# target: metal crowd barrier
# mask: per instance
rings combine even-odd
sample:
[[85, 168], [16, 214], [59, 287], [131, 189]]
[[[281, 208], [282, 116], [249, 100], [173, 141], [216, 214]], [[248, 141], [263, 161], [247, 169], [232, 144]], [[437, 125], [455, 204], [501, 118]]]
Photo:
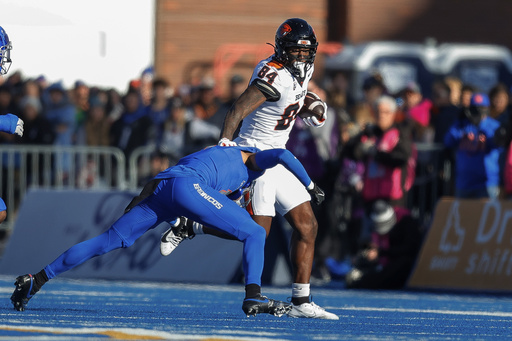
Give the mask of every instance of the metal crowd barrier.
[[[128, 160], [120, 149], [113, 147], [18, 145], [1, 145], [0, 150], [0, 195], [6, 203], [8, 216], [7, 221], [2, 224], [0, 228], [10, 228], [15, 220], [17, 211], [27, 191], [31, 188], [58, 189], [79, 189], [83, 190], [94, 189], [139, 190], [141, 186], [141, 180], [150, 176], [150, 154], [156, 150], [154, 145], [140, 147], [134, 150]], [[417, 144], [418, 156], [415, 181], [408, 194], [408, 206], [415, 214], [425, 222], [430, 220], [439, 196], [449, 194], [451, 164], [443, 158], [443, 145], [423, 144]]]
[[150, 162], [151, 155], [156, 149], [156, 145], [152, 144], [151, 145], [143, 146], [134, 149], [131, 154], [128, 160], [128, 166], [130, 170], [128, 180], [128, 187], [133, 189], [141, 187], [140, 180], [149, 176], [150, 176], [151, 170], [151, 160]]
[[[417, 157], [415, 180], [411, 188], [408, 193], [407, 205], [414, 215], [420, 219], [424, 225], [429, 225], [436, 204], [439, 198], [444, 195], [452, 195], [451, 183], [452, 181], [451, 174], [452, 164], [445, 154], [445, 148], [443, 144], [421, 143], [416, 143]], [[152, 152], [157, 148], [153, 145], [136, 148], [132, 153], [128, 161], [130, 173], [128, 183], [129, 188], [137, 188], [141, 187], [140, 180], [150, 176], [150, 157]]]
[[435, 207], [438, 200], [441, 196], [452, 195], [452, 163], [451, 158], [447, 157], [446, 150], [443, 144], [438, 144], [416, 143], [417, 154], [415, 180], [411, 188], [407, 194], [407, 206], [412, 212], [414, 216], [418, 217], [425, 226], [428, 226], [433, 216]]
[[15, 220], [17, 211], [27, 191], [31, 188], [56, 189], [127, 189], [126, 172], [126, 163], [124, 154], [120, 149], [111, 147], [65, 146], [27, 145], [1, 145], [0, 150], [0, 194], [7, 206], [7, 219], [0, 228], [10, 228]]

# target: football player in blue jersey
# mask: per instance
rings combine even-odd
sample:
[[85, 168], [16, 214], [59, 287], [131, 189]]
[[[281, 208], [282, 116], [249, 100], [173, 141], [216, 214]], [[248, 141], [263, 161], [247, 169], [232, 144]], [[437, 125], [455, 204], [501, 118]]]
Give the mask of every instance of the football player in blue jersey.
[[[12, 48], [12, 44], [7, 34], [4, 29], [0, 26], [0, 75], [5, 75], [8, 71], [10, 67], [11, 63], [10, 52]], [[15, 134], [21, 137], [23, 134], [23, 128], [24, 122], [14, 114], [8, 114], [4, 115], [0, 115], [0, 131], [12, 134]], [[6, 219], [7, 215], [7, 208], [2, 198], [0, 198], [0, 224]]]
[[16, 310], [23, 311], [28, 302], [48, 280], [92, 258], [122, 247], [129, 247], [144, 233], [165, 221], [170, 222], [174, 221], [180, 216], [187, 216], [195, 221], [217, 229], [243, 242], [243, 263], [246, 295], [241, 308], [249, 316], [264, 312], [280, 316], [292, 309], [290, 304], [261, 296], [261, 278], [264, 262], [265, 229], [254, 221], [248, 212], [229, 199], [227, 195], [247, 187], [266, 170], [279, 164], [287, 168], [305, 187], [314, 188], [313, 195], [323, 200], [323, 192], [313, 183], [300, 162], [286, 149], [274, 149], [262, 151], [254, 147], [226, 147], [214, 146], [182, 158], [176, 165], [160, 173], [145, 186], [139, 196], [135, 197], [127, 207], [124, 214], [104, 233], [96, 237], [73, 246], [35, 275], [28, 274], [17, 277], [11, 300]]
[[12, 44], [7, 34], [4, 29], [0, 26], [0, 75], [4, 75], [7, 74], [12, 62], [10, 56], [10, 52], [12, 48]]

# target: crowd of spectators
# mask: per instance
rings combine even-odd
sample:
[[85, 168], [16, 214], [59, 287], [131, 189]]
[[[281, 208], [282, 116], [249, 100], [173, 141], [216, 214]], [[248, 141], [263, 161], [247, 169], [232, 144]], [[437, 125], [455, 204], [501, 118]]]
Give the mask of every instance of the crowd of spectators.
[[[499, 83], [487, 94], [452, 77], [436, 80], [432, 85], [431, 98], [426, 98], [417, 82], [408, 83], [399, 93], [389, 93], [381, 76], [377, 73], [369, 77], [363, 83], [363, 99], [357, 101], [349, 95], [347, 77], [342, 73], [336, 73], [320, 83], [310, 82], [310, 88], [328, 103], [329, 120], [322, 128], [313, 129], [296, 120], [287, 146], [303, 163], [314, 181], [326, 190], [326, 204], [315, 208], [320, 227], [317, 243], [316, 277], [326, 281], [332, 276], [343, 276], [352, 269], [351, 260], [368, 246], [375, 234], [375, 225], [371, 218], [374, 204], [383, 200], [395, 210], [406, 209], [411, 199], [407, 197], [415, 179], [418, 155], [415, 147], [418, 142], [445, 147], [435, 156], [440, 163], [448, 161], [453, 165], [451, 174], [443, 174], [444, 168], [435, 169], [440, 180], [449, 184], [435, 195], [450, 195], [468, 198], [503, 198], [512, 194], [512, 167], [512, 153], [510, 147], [512, 124], [509, 88]], [[239, 75], [232, 75], [226, 96], [217, 95], [213, 80], [206, 77], [197, 84], [171, 85], [148, 69], [136, 80], [130, 82], [125, 93], [112, 89], [103, 89], [77, 80], [71, 89], [65, 89], [61, 83], [48, 84], [44, 76], [25, 80], [20, 72], [15, 72], [0, 81], [0, 114], [16, 113], [25, 121], [25, 134], [20, 138], [5, 134], [0, 135], [1, 144], [114, 146], [122, 150], [128, 159], [136, 148], [151, 145], [156, 147], [150, 159], [150, 173], [139, 179], [138, 184], [142, 186], [147, 179], [183, 156], [218, 142], [225, 114], [246, 86], [248, 80]], [[74, 160], [63, 156], [56, 165], [66, 171]]]
[[[322, 168], [325, 172], [319, 175], [320, 182], [327, 190], [327, 202], [319, 218], [321, 229], [314, 271], [315, 279], [321, 282], [329, 281], [332, 276], [365, 275], [355, 270], [360, 266], [361, 256], [371, 250], [373, 265], [382, 264], [380, 256], [394, 254], [392, 236], [376, 234], [376, 222], [371, 219], [374, 203], [383, 201], [397, 211], [406, 211], [415, 218], [422, 218], [410, 228], [425, 232], [430, 221], [410, 210], [419, 196], [412, 187], [418, 172], [430, 171], [433, 183], [428, 183], [425, 190], [434, 197], [451, 196], [462, 198], [477, 198], [504, 199], [512, 195], [512, 153], [511, 149], [512, 131], [511, 107], [509, 89], [503, 84], [497, 84], [487, 93], [454, 77], [438, 78], [431, 86], [431, 97], [427, 98], [418, 84], [410, 81], [397, 93], [389, 93], [382, 77], [377, 73], [367, 78], [363, 84], [363, 98], [359, 101], [350, 98], [347, 79], [343, 73], [329, 76], [330, 81], [324, 84], [325, 97], [329, 106], [330, 118], [334, 117], [335, 124], [323, 131], [323, 136], [330, 136], [329, 153], [319, 154], [323, 159]], [[377, 278], [385, 278], [382, 266], [374, 266], [371, 275], [372, 283]], [[380, 249], [374, 247], [376, 235], [386, 240], [386, 247]], [[325, 146], [325, 138], [314, 138], [319, 151]], [[424, 146], [421, 157], [416, 148], [420, 143]], [[386, 287], [385, 283], [377, 281], [372, 287]], [[400, 271], [410, 271], [410, 261]], [[415, 257], [415, 252], [409, 252], [408, 258]], [[435, 203], [428, 208], [433, 212]], [[299, 159], [308, 157], [298, 154]], [[354, 287], [359, 286], [357, 277]], [[446, 163], [452, 167], [443, 167]]]
[[[0, 114], [11, 112], [18, 114], [28, 123], [37, 121], [33, 128], [39, 130], [28, 134], [17, 140], [7, 140], [7, 136], [2, 136], [3, 142], [27, 144], [43, 144], [109, 146], [119, 147], [128, 156], [137, 147], [154, 143], [167, 153], [177, 158], [196, 149], [190, 145], [217, 139], [226, 107], [233, 98], [228, 98], [224, 103], [214, 92], [214, 82], [206, 77], [198, 86], [184, 85], [177, 88], [172, 87], [166, 80], [143, 74], [140, 79], [132, 81], [127, 85], [127, 92], [121, 93], [115, 89], [105, 89], [77, 81], [72, 89], [65, 89], [60, 81], [49, 85], [44, 76], [33, 79], [23, 79], [21, 72], [16, 72], [0, 81]], [[245, 81], [236, 74], [231, 81], [232, 87]]]
[[[213, 80], [206, 77], [198, 84], [185, 84], [175, 87], [162, 78], [155, 77], [150, 67], [141, 74], [140, 78], [128, 83], [126, 92], [98, 87], [77, 80], [72, 88], [66, 89], [61, 82], [49, 83], [44, 76], [25, 79], [19, 71], [0, 79], [0, 114], [15, 113], [25, 121], [25, 133], [23, 137], [16, 138], [7, 134], [0, 135], [0, 143], [5, 144], [71, 146], [110, 146], [120, 148], [128, 160], [136, 148], [146, 146], [154, 146], [155, 155], [166, 155], [171, 164], [183, 156], [209, 145], [217, 144], [224, 116], [233, 101], [245, 87], [246, 80], [239, 75], [234, 75], [229, 84], [229, 94], [224, 98], [215, 93]], [[74, 161], [69, 154], [65, 153], [53, 162], [56, 169], [61, 169], [65, 182]]]

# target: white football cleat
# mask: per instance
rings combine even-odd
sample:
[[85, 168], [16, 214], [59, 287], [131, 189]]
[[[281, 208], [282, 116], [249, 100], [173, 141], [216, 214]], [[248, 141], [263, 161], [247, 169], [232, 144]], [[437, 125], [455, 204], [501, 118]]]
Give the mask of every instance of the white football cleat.
[[328, 312], [324, 309], [312, 302], [308, 303], [304, 303], [299, 305], [292, 304], [292, 309], [288, 313], [288, 317], [299, 318], [315, 318], [320, 319], [339, 320], [338, 316], [332, 313]]
[[187, 218], [183, 217], [179, 217], [173, 225], [166, 231], [161, 235], [160, 251], [163, 256], [166, 256], [172, 253], [177, 247], [185, 238], [189, 238], [187, 224]]

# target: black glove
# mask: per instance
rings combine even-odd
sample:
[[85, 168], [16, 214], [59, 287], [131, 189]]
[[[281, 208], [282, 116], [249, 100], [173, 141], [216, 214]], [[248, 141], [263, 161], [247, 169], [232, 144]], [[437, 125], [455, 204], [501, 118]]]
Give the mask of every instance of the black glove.
[[311, 196], [312, 200], [315, 204], [320, 205], [325, 199], [325, 194], [323, 190], [315, 184], [314, 185], [313, 189], [308, 190], [308, 191]]

